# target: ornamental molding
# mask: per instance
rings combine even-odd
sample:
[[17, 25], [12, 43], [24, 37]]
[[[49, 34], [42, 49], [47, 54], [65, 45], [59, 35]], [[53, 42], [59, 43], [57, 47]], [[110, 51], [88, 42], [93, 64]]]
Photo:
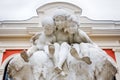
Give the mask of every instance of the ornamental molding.
[[68, 9], [74, 11], [74, 13], [79, 14], [83, 13], [82, 12], [82, 9], [79, 7], [71, 3], [67, 2], [49, 2], [51, 3], [47, 3], [41, 6], [36, 10], [39, 16], [39, 14], [45, 14], [43, 13], [47, 10], [61, 8]]
[[[13, 28], [9, 29], [11, 28], [6, 29], [8, 28], [3, 29], [5, 28], [0, 28], [0, 37], [16, 37], [14, 36], [19, 37], [26, 37], [24, 36], [29, 37], [31, 36], [37, 32], [39, 32], [43, 31], [43, 28], [41, 27], [27, 27], [25, 28], [20, 28], [22, 29], [18, 28], [14, 29]], [[79, 28], [86, 32], [89, 36], [120, 36], [120, 29], [94, 29], [91, 27], [81, 27]]]

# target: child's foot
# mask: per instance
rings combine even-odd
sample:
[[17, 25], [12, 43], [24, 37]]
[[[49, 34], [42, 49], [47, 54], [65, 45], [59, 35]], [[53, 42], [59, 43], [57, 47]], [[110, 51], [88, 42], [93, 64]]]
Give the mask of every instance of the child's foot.
[[82, 60], [88, 64], [91, 64], [92, 63], [89, 57], [83, 57]]
[[80, 58], [78, 54], [78, 53], [75, 48], [71, 48], [70, 52], [72, 56], [79, 60]]
[[86, 57], [80, 58], [75, 48], [71, 48], [70, 52], [73, 57], [74, 57], [78, 60], [82, 60], [88, 64], [91, 64], [92, 63], [89, 57]]
[[26, 62], [30, 61], [28, 60], [28, 56], [25, 50], [23, 50], [20, 54], [22, 58], [23, 58], [25, 62]]
[[48, 46], [49, 50], [49, 53], [52, 55], [54, 55], [55, 49], [54, 45], [50, 45]]

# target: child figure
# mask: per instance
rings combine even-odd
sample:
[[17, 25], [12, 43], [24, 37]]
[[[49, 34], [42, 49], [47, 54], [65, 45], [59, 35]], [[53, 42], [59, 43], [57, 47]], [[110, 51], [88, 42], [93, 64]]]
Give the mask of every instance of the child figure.
[[[68, 32], [71, 36], [70, 40], [71, 40], [73, 45], [77, 43], [78, 44], [80, 44], [79, 47], [79, 51], [75, 51], [78, 50], [73, 47], [72, 46], [70, 52], [72, 56], [73, 56], [77, 59], [83, 60], [84, 61], [88, 64], [91, 64], [91, 61], [89, 57], [89, 53], [85, 50], [86, 48], [86, 47], [82, 45], [81, 47], [81, 42], [82, 43], [88, 43], [95, 44], [93, 42], [88, 36], [85, 32], [80, 29], [79, 28], [79, 24], [78, 24], [76, 16], [73, 15], [69, 16], [69, 17], [67, 21], [68, 23], [67, 22], [68, 26], [66, 29], [67, 32], [68, 30]], [[78, 55], [81, 54], [81, 56]]]
[[23, 55], [23, 59], [24, 58], [26, 58], [24, 56], [27, 56], [28, 58], [32, 56], [33, 53], [39, 50], [44, 50], [44, 46], [47, 45], [51, 45], [54, 41], [55, 43], [56, 39], [53, 33], [54, 33], [55, 28], [54, 27], [54, 22], [52, 17], [48, 17], [44, 18], [44, 20], [42, 21], [42, 25], [44, 30], [45, 31], [37, 33], [31, 38], [32, 46], [28, 49], [26, 55], [25, 53], [21, 55]]
[[[56, 26], [57, 29], [55, 34], [57, 39], [57, 42], [61, 44], [59, 54], [58, 52], [59, 58], [58, 63], [55, 68], [55, 70], [60, 71], [62, 71], [62, 67], [64, 63], [67, 58], [67, 56], [70, 52], [72, 55], [77, 55], [75, 54], [79, 55], [79, 53], [77, 53], [77, 51], [73, 48], [69, 47], [67, 43], [72, 44], [76, 43], [80, 44], [82, 42], [88, 43], [92, 43], [92, 42], [89, 37], [84, 33], [86, 32], [80, 31], [79, 33], [78, 28], [78, 23], [75, 18], [76, 17], [71, 16], [73, 15], [67, 15], [67, 16], [64, 14], [60, 14], [60, 13], [56, 15], [55, 14], [54, 19]], [[91, 64], [91, 62], [89, 58], [88, 59], [88, 55], [87, 58], [83, 56], [83, 60], [82, 58], [80, 59], [84, 61], [88, 64]], [[71, 44], [70, 46], [72, 46]], [[64, 52], [65, 51], [67, 52]]]
[[69, 40], [69, 35], [68, 37], [69, 33], [64, 31], [66, 30], [65, 29], [67, 26], [66, 21], [67, 23], [67, 18], [69, 15], [66, 11], [62, 9], [58, 9], [58, 11], [57, 9], [53, 17], [55, 23], [56, 29], [55, 33], [54, 33], [56, 37], [56, 42], [59, 43], [60, 46], [59, 51], [57, 54], [58, 56], [58, 62], [55, 66], [55, 70], [59, 73], [63, 70], [62, 69], [63, 64], [65, 61], [67, 57], [67, 55], [69, 52], [69, 46], [68, 48], [69, 43], [68, 45], [70, 38]]
[[66, 11], [62, 9], [58, 9], [57, 11], [56, 9], [54, 16], [53, 17], [56, 29], [55, 34], [56, 38], [56, 42], [58, 42], [60, 44], [64, 42], [68, 42], [69, 44], [69, 35], [68, 37], [69, 33], [64, 31], [66, 30], [65, 29], [67, 26], [66, 22], [67, 24], [67, 18], [69, 15]]

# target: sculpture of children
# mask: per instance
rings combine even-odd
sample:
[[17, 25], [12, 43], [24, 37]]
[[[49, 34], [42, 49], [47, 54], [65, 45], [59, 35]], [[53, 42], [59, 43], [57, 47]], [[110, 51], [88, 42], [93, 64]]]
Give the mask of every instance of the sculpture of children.
[[[71, 36], [70, 41], [71, 39], [72, 44], [74, 44], [78, 43], [79, 44], [84, 43], [88, 43], [95, 44], [93, 42], [83, 30], [79, 29], [79, 26], [76, 16], [73, 15], [69, 16], [69, 17], [67, 21], [68, 28], [67, 26], [66, 30]], [[84, 61], [88, 64], [92, 64], [91, 63], [89, 56], [89, 53], [85, 50], [83, 50], [84, 47], [86, 49], [84, 45], [81, 46], [80, 44], [81, 47], [80, 48], [83, 48], [79, 50], [81, 50], [81, 52], [77, 53], [76, 49], [75, 49], [72, 47], [70, 51], [70, 52], [72, 55], [73, 56], [78, 59], [80, 59]], [[80, 58], [78, 54], [81, 54], [81, 58]]]
[[55, 30], [56, 41], [61, 44], [61, 43], [66, 42], [70, 43], [69, 39], [70, 41], [70, 39], [68, 35], [70, 34], [67, 32], [65, 32], [65, 28], [67, 27], [67, 18], [69, 15], [66, 11], [62, 9], [57, 9], [59, 10], [56, 10], [54, 15], [53, 18], [55, 23], [56, 31]]
[[71, 43], [82, 43], [80, 42], [89, 43], [93, 43], [93, 42], [84, 31], [79, 28], [79, 24], [77, 20], [77, 17], [74, 15], [70, 15], [67, 19], [67, 28], [64, 30], [66, 31], [70, 34], [73, 35], [72, 39], [73, 37], [72, 41], [74, 41]]
[[55, 70], [59, 72], [63, 71], [62, 70], [63, 63], [65, 62], [67, 55], [69, 52], [68, 42], [69, 44], [70, 42], [70, 40], [69, 33], [65, 31], [65, 29], [67, 26], [67, 18], [69, 15], [66, 11], [62, 9], [58, 9], [57, 11], [56, 9], [54, 16], [53, 17], [55, 24], [56, 30], [54, 34], [55, 34], [56, 38], [56, 43], [57, 41], [60, 45], [59, 52], [57, 53], [58, 57], [59, 57], [58, 62], [55, 66]]
[[[60, 48], [60, 52], [58, 53], [59, 55], [59, 60], [57, 65], [55, 69], [59, 71], [62, 70], [63, 63], [64, 63], [67, 57], [67, 53], [68, 54], [71, 52], [72, 55], [78, 54], [80, 53], [75, 53], [75, 54], [73, 53], [78, 51], [74, 51], [76, 50], [72, 48], [70, 52], [68, 50], [66, 53], [62, 52], [63, 48], [62, 44], [63, 42], [65, 46], [65, 42], [69, 43], [70, 44], [78, 43], [79, 44], [82, 42], [88, 43], [92, 43], [92, 42], [85, 32], [84, 32], [81, 30], [79, 34], [78, 27], [78, 23], [75, 18], [76, 17], [71, 16], [73, 15], [68, 15], [66, 12], [66, 15], [63, 11], [64, 15], [63, 13], [62, 15], [62, 11], [58, 10], [61, 12], [61, 15], [60, 13], [54, 16], [54, 18], [55, 24], [57, 29], [55, 35], [58, 35], [56, 36], [57, 40], [56, 38], [57, 42], [58, 42], [60, 43], [62, 47]], [[89, 58], [88, 59], [88, 55], [87, 57], [83, 57], [83, 59], [80, 59], [86, 62], [87, 64], [91, 64], [91, 62]], [[67, 43], [66, 46], [67, 47]], [[69, 48], [65, 48], [67, 49]]]
[[27, 55], [29, 59], [30, 56], [32, 56], [32, 54], [38, 50], [44, 50], [44, 46], [47, 45], [51, 45], [54, 41], [55, 43], [56, 39], [53, 33], [54, 33], [55, 28], [54, 27], [54, 22], [52, 17], [47, 17], [43, 19], [42, 24], [44, 30], [41, 32], [37, 33], [31, 38], [32, 46], [27, 50], [27, 54], [24, 53], [22, 54], [24, 59], [25, 60], [26, 60], [24, 56], [26, 56]]

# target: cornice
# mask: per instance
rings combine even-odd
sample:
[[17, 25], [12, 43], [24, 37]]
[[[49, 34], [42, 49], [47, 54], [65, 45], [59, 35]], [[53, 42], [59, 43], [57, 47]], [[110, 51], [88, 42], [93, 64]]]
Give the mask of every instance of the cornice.
[[72, 3], [64, 2], [51, 2], [53, 3], [49, 2], [51, 3], [47, 3], [41, 6], [36, 10], [38, 14], [48, 9], [53, 8], [57, 8], [62, 7], [66, 8], [67, 6], [68, 9], [71, 8], [74, 10], [76, 11], [74, 12], [78, 12], [81, 13], [82, 11], [82, 9], [81, 8], [77, 6]]
[[2, 37], [7, 36], [5, 37], [10, 36], [28, 36], [27, 30], [25, 29], [19, 29], [21, 28], [17, 29], [13, 29], [7, 28], [9, 29], [5, 28], [7, 29], [1, 28], [0, 31], [0, 36]]
[[43, 31], [43, 28], [42, 27], [27, 27], [26, 29], [28, 34], [36, 34], [34, 33], [39, 32]]
[[[5, 28], [0, 28], [0, 37], [11, 37], [9, 36], [13, 37], [14, 36], [18, 37], [31, 36], [31, 34], [36, 34], [34, 33], [39, 32], [43, 30], [43, 28], [41, 27], [28, 27], [24, 28], [20, 28], [12, 29], [14, 28], [10, 29], [12, 28], [7, 28], [3, 29]], [[120, 36], [120, 29], [101, 29], [103, 28], [99, 29], [94, 29], [91, 27], [81, 27], [79, 28], [86, 32], [89, 36]]]
[[[30, 48], [30, 45], [15, 45], [14, 46], [12, 45], [7, 46], [9, 45], [3, 45], [5, 46], [0, 45], [0, 48], [4, 47], [6, 49], [4, 50], [9, 49], [26, 49]], [[0, 53], [3, 53], [3, 51], [0, 51]]]
[[120, 29], [92, 29], [91, 35], [89, 36], [120, 36]]

